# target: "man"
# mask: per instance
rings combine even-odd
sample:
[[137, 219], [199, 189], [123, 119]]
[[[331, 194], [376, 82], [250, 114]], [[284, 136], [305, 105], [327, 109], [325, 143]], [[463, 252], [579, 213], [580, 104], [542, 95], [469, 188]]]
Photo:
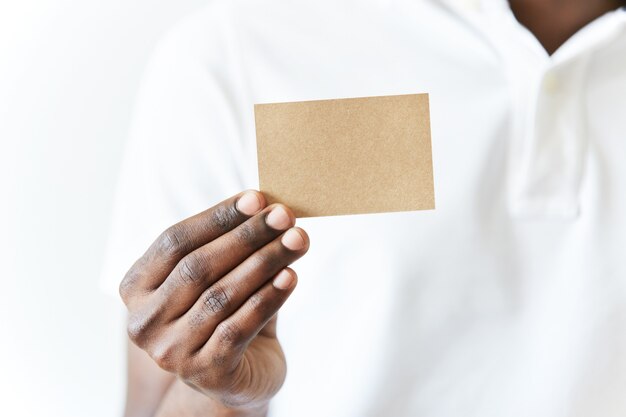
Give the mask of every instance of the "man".
[[[623, 254], [626, 241], [626, 133], [626, 14], [621, 1], [551, 0], [382, 0], [336, 1], [227, 0], [214, 2], [176, 27], [158, 48], [143, 83], [119, 192], [107, 277], [116, 284], [140, 254], [118, 288], [128, 308], [129, 360], [127, 416], [499, 416], [622, 416], [626, 414], [626, 269]], [[436, 211], [305, 219], [297, 226], [289, 208], [279, 204], [267, 207], [263, 195], [250, 189], [257, 183], [252, 103], [398, 94], [430, 92], [437, 207]], [[298, 259], [299, 279], [289, 265]]]

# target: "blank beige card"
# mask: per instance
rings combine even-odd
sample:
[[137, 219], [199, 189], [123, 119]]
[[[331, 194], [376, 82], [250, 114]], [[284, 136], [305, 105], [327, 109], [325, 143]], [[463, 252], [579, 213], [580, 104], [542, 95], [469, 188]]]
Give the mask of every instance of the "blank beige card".
[[338, 99], [283, 103], [259, 104], [254, 105], [255, 113], [260, 189], [268, 199], [268, 204], [280, 202], [293, 209], [297, 217], [305, 217], [435, 209], [428, 94], [405, 95]]

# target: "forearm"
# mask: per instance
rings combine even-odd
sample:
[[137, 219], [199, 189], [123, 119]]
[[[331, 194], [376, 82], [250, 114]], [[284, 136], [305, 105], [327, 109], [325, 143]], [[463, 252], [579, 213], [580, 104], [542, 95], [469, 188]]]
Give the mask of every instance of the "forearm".
[[239, 408], [235, 409], [225, 407], [218, 402], [191, 388], [177, 379], [172, 385], [163, 398], [157, 411], [154, 417], [266, 417], [268, 409], [267, 404], [252, 408]]
[[153, 417], [160, 404], [175, 381], [175, 376], [160, 369], [145, 352], [140, 349], [130, 342], [128, 348], [127, 391], [124, 417]]

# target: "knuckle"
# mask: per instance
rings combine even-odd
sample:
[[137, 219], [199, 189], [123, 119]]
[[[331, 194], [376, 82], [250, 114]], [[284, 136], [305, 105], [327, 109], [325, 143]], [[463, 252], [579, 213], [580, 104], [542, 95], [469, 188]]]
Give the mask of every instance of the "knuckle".
[[118, 289], [120, 295], [123, 301], [127, 303], [133, 293], [136, 292], [136, 287], [142, 278], [143, 276], [143, 271], [144, 259], [140, 257], [126, 273], [120, 283]]
[[190, 357], [186, 359], [184, 363], [180, 363], [176, 371], [177, 374], [184, 383], [197, 390], [211, 390], [218, 385], [216, 385], [219, 380], [220, 375], [217, 373], [215, 368], [210, 365], [210, 362], [205, 359], [205, 357], [199, 358]]
[[197, 254], [193, 253], [182, 259], [179, 268], [179, 275], [182, 281], [186, 284], [194, 284], [202, 281], [205, 275], [207, 269], [208, 263], [204, 262], [202, 258]]
[[243, 340], [243, 334], [240, 328], [233, 324], [224, 321], [219, 324], [216, 328], [214, 333], [217, 337], [220, 344], [227, 345], [236, 345], [240, 344]]
[[216, 372], [216, 367], [208, 367], [206, 371], [201, 373], [187, 374], [184, 376], [182, 376], [186, 383], [193, 387], [201, 387], [206, 390], [215, 391], [221, 388], [222, 376], [220, 372]]
[[225, 366], [228, 361], [228, 356], [226, 353], [222, 352], [214, 352], [210, 357], [210, 362], [213, 367], [221, 368]]
[[264, 274], [268, 274], [279, 266], [281, 266], [282, 258], [280, 255], [279, 251], [275, 248], [266, 247], [254, 254], [251, 259], [254, 263], [254, 269], [255, 269]]
[[130, 340], [134, 342], [138, 346], [143, 347], [146, 343], [154, 329], [160, 321], [163, 311], [163, 306], [158, 306], [156, 307], [149, 307], [139, 312], [129, 315], [127, 322], [127, 333]]
[[202, 304], [207, 315], [213, 316], [218, 314], [229, 309], [230, 302], [229, 298], [224, 289], [218, 287], [214, 287], [209, 289], [204, 296]]
[[[198, 367], [193, 364], [189, 364], [186, 366], [180, 366], [177, 372], [181, 379], [188, 384], [193, 382], [197, 380], [197, 375], [200, 370]], [[195, 387], [195, 384], [189, 386]]]
[[250, 223], [246, 222], [237, 227], [234, 232], [235, 234], [236, 240], [245, 244], [255, 241], [258, 235], [257, 229]]
[[202, 310], [200, 311], [196, 311], [192, 312], [189, 316], [188, 321], [189, 326], [193, 329], [197, 328], [203, 325], [207, 317], [207, 314]]
[[222, 231], [226, 231], [231, 229], [239, 216], [239, 214], [234, 205], [220, 205], [215, 208], [213, 215], [213, 223]]
[[129, 339], [139, 346], [143, 346], [150, 326], [150, 321], [143, 316], [136, 314], [129, 317], [127, 325], [127, 332]]
[[224, 390], [232, 386], [233, 380], [233, 371], [238, 363], [233, 360], [237, 357], [230, 348], [223, 348], [212, 349], [206, 352], [190, 365], [180, 369], [179, 374], [184, 381], [189, 385], [193, 387], [201, 387], [206, 390], [212, 391], [216, 393]]
[[265, 311], [267, 308], [267, 301], [263, 295], [262, 293], [255, 293], [250, 297], [248, 301], [253, 311]]
[[251, 256], [248, 261], [252, 263], [252, 269], [256, 270], [263, 269], [271, 260], [264, 247], [263, 249], [258, 251]]
[[178, 354], [178, 350], [177, 346], [171, 344], [163, 343], [154, 347], [151, 352], [150, 355], [154, 362], [161, 368], [167, 371], [172, 372], [176, 371], [178, 367], [177, 365], [179, 361], [177, 360]]
[[184, 233], [181, 227], [177, 225], [174, 225], [165, 230], [159, 237], [157, 240], [157, 245], [160, 252], [168, 256], [175, 257], [181, 256], [185, 254], [185, 238]]

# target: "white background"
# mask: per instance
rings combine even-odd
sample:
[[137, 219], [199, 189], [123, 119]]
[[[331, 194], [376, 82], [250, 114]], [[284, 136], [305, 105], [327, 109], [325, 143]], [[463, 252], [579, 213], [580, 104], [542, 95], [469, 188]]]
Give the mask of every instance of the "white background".
[[123, 310], [121, 303], [98, 290], [98, 279], [109, 222], [114, 187], [135, 94], [143, 68], [157, 38], [180, 17], [201, 6], [207, 0], [0, 0], [0, 316], [0, 415], [13, 417], [30, 416], [98, 417], [120, 415], [125, 387]]

